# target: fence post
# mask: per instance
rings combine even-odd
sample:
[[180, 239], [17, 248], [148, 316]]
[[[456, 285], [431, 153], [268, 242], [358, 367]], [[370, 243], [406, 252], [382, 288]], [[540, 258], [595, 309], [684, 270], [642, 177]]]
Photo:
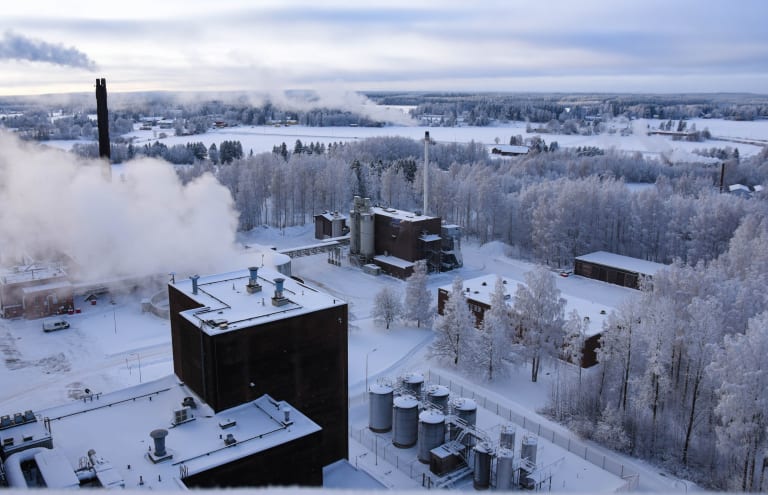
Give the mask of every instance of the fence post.
[[606, 458], [604, 454], [602, 461], [602, 469], [605, 470], [605, 464]]

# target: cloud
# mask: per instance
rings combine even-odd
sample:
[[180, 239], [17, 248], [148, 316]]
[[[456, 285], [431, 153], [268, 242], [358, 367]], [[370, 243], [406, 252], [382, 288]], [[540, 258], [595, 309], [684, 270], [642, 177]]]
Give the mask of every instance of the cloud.
[[97, 64], [84, 53], [73, 47], [68, 48], [61, 44], [53, 44], [40, 40], [32, 39], [7, 31], [0, 42], [0, 59], [25, 60], [49, 63], [57, 65], [94, 70]]

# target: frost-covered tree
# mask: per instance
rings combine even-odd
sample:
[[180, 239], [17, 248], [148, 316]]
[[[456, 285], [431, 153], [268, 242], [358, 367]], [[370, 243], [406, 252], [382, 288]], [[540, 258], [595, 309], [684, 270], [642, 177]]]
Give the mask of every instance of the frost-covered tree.
[[506, 355], [509, 347], [509, 334], [511, 326], [510, 308], [507, 304], [507, 295], [502, 279], [498, 277], [490, 298], [490, 309], [485, 312], [482, 326], [477, 336], [474, 348], [474, 366], [480, 374], [482, 378], [488, 381], [492, 381], [496, 378], [504, 376], [506, 369], [503, 365], [503, 359]]
[[525, 274], [525, 285], [518, 285], [514, 298], [514, 308], [517, 318], [517, 325], [521, 332], [526, 354], [531, 359], [531, 380], [536, 383], [542, 356], [558, 356], [563, 340], [564, 309], [566, 302], [560, 295], [560, 290], [556, 287], [553, 275], [544, 266], [540, 266]]
[[764, 485], [761, 474], [762, 466], [756, 463], [768, 448], [768, 397], [765, 392], [768, 388], [768, 312], [764, 312], [749, 321], [746, 333], [726, 336], [722, 347], [716, 354], [708, 370], [709, 375], [720, 384], [716, 391], [717, 403], [714, 411], [718, 419], [717, 434], [717, 448], [729, 468], [728, 478], [738, 480], [731, 488], [742, 491], [763, 491]]
[[402, 315], [402, 306], [398, 295], [395, 290], [385, 285], [374, 297], [372, 314], [375, 320], [383, 321], [388, 329], [393, 322]]
[[463, 358], [471, 348], [467, 344], [471, 341], [474, 331], [474, 319], [463, 294], [463, 283], [460, 278], [456, 278], [453, 283], [451, 292], [446, 300], [442, 315], [437, 316], [433, 328], [436, 335], [430, 347], [430, 355], [448, 360], [456, 366], [465, 366]]
[[413, 272], [406, 282], [404, 302], [405, 319], [416, 322], [418, 328], [423, 323], [428, 322], [432, 316], [432, 297], [427, 287], [427, 267], [425, 259], [415, 262]]

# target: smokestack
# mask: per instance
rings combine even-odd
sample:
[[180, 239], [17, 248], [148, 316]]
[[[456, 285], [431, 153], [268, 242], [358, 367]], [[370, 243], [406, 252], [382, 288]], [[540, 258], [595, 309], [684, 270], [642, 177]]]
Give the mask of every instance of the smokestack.
[[98, 121], [99, 150], [99, 157], [106, 158], [108, 162], [110, 158], [110, 150], [109, 127], [107, 101], [107, 94], [105, 78], [96, 79], [97, 123]]
[[199, 275], [194, 275], [190, 277], [190, 278], [192, 282], [192, 291], [193, 295], [197, 295], [198, 293], [198, 283]]
[[720, 182], [719, 187], [719, 192], [722, 193], [724, 192], [724, 182], [725, 168], [725, 164], [724, 160], [721, 164]]
[[428, 152], [430, 141], [429, 131], [425, 131], [425, 136], [424, 141], [425, 145], [424, 150], [424, 167], [423, 174], [424, 180], [423, 189], [423, 215], [428, 215], [428, 195], [429, 191], [428, 182], [428, 174], [429, 154]]

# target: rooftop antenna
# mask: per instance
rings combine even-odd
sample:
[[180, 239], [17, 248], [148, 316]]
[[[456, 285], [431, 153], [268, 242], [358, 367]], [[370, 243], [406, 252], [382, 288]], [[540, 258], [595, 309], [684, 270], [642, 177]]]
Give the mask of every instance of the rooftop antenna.
[[428, 198], [429, 192], [428, 181], [429, 159], [429, 145], [435, 143], [430, 138], [429, 131], [425, 131], [424, 144], [424, 165], [423, 176], [424, 180], [423, 187], [423, 215], [428, 215]]
[[100, 79], [96, 78], [96, 85], [97, 119], [98, 128], [99, 146], [99, 155], [102, 159], [106, 158], [106, 168], [104, 169], [105, 177], [111, 180], [111, 167], [110, 163], [111, 153], [110, 149], [109, 128], [106, 82], [104, 77]]

